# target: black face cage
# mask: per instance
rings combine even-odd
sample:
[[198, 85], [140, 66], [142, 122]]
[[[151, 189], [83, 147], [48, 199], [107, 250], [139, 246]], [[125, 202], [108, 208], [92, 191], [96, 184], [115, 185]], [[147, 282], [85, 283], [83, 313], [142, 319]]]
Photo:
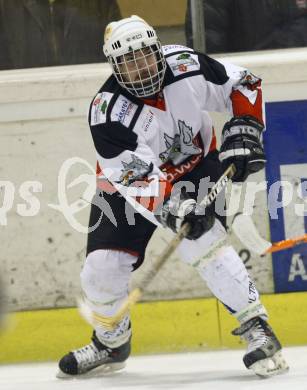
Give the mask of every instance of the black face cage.
[[133, 50], [121, 56], [114, 58], [110, 57], [109, 61], [113, 69], [113, 72], [119, 84], [135, 96], [140, 97], [147, 97], [155, 94], [161, 90], [166, 68], [166, 62], [161, 47], [160, 43], [159, 43], [136, 50]]

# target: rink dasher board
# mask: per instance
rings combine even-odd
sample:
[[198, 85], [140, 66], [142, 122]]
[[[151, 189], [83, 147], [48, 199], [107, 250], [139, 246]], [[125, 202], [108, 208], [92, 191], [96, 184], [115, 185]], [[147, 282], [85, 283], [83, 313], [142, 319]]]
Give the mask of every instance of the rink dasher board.
[[[179, 300], [160, 302], [140, 303], [132, 308], [132, 354], [136, 355], [145, 354], [182, 352], [193, 351], [204, 351], [225, 348], [245, 348], [239, 337], [231, 336], [231, 331], [239, 324], [215, 298], [204, 299]], [[57, 360], [66, 353], [88, 343], [92, 332], [91, 327], [80, 318], [78, 311], [74, 307], [65, 309], [43, 310], [14, 313], [9, 319], [10, 325], [0, 336], [1, 349], [0, 354], [0, 363], [32, 362], [37, 361], [52, 361]], [[262, 300], [270, 314], [269, 320], [280, 340], [284, 346], [297, 345], [307, 345], [307, 292], [263, 295]]]
[[[91, 99], [110, 72], [107, 64], [91, 64], [0, 72], [0, 127], [3, 150], [8, 152], [0, 156], [3, 169], [1, 179], [11, 181], [15, 189], [14, 205], [7, 215], [7, 225], [2, 226], [2, 252], [1, 273], [5, 275], [10, 309], [23, 310], [73, 306], [80, 291], [79, 273], [84, 260], [86, 236], [72, 228], [62, 213], [47, 206], [58, 202], [58, 174], [63, 162], [69, 158], [77, 156], [85, 160], [94, 168], [95, 157], [86, 119], [87, 108]], [[267, 52], [249, 53], [216, 57], [247, 67], [263, 79], [264, 97], [268, 104], [285, 101], [304, 101], [307, 97], [307, 49], [290, 49]], [[175, 255], [144, 297], [147, 301], [208, 297], [212, 295], [194, 270], [182, 264]], [[274, 291], [271, 257], [262, 258], [243, 252], [247, 266], [260, 291], [267, 294]], [[18, 213], [18, 206], [25, 204], [19, 194], [21, 184], [27, 180], [36, 180], [42, 182], [42, 192], [34, 194], [40, 202], [40, 212], [35, 216], [21, 217]], [[256, 200], [255, 225], [260, 227], [264, 238], [270, 239], [270, 226], [266, 216], [267, 204], [263, 193]], [[83, 173], [90, 173], [85, 166], [78, 165], [70, 172], [66, 185]], [[150, 250], [150, 256], [158, 254], [166, 234], [159, 234], [156, 242]], [[72, 202], [79, 198], [83, 190], [76, 186], [68, 191], [68, 200]], [[89, 206], [76, 215], [77, 221], [86, 226], [88, 220]], [[218, 134], [227, 117], [215, 122]], [[275, 271], [283, 271], [283, 262], [274, 262]], [[240, 251], [245, 249], [233, 240], [236, 248]], [[141, 277], [142, 269], [135, 278]]]

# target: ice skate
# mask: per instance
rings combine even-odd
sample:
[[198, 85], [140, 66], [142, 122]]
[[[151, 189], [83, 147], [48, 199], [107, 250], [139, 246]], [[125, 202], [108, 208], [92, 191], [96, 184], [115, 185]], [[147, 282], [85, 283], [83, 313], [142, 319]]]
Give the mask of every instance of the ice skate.
[[271, 328], [266, 321], [259, 317], [256, 317], [243, 324], [232, 332], [233, 335], [238, 335], [248, 343], [247, 351], [243, 358], [243, 362], [247, 368], [253, 370], [255, 374], [261, 377], [268, 377], [286, 372], [289, 368], [287, 363], [284, 358], [281, 351], [282, 347], [279, 341]]
[[103, 374], [117, 371], [125, 367], [125, 361], [129, 356], [131, 347], [130, 340], [129, 340], [124, 344], [116, 348], [110, 348], [100, 343], [94, 331], [91, 343], [67, 354], [59, 361], [59, 371], [57, 374], [57, 378], [64, 378], [73, 377], [86, 374], [99, 367], [99, 373]]

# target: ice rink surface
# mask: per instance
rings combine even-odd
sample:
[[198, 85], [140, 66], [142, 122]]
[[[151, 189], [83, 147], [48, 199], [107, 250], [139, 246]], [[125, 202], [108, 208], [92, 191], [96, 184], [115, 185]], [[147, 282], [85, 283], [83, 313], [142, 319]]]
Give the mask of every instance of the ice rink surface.
[[107, 389], [116, 390], [131, 389], [138, 390], [159, 389], [168, 390], [173, 389], [232, 390], [248, 390], [252, 389], [263, 390], [307, 390], [307, 347], [290, 347], [284, 350], [284, 355], [290, 366], [290, 371], [285, 374], [265, 379], [261, 379], [255, 376], [243, 366], [242, 359], [243, 350], [199, 353], [191, 353], [167, 355], [160, 355], [141, 357], [133, 357], [128, 360], [126, 368], [122, 371], [102, 377], [97, 375], [87, 378], [70, 379], [62, 380], [55, 377], [57, 370], [57, 363], [6, 365], [0, 366], [0, 390], [7, 390], [100, 390]]

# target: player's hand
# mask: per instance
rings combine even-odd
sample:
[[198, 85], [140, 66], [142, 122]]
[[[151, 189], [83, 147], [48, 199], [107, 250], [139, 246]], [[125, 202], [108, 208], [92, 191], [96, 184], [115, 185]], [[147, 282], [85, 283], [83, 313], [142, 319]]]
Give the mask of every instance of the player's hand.
[[202, 236], [203, 234], [211, 229], [215, 221], [214, 206], [209, 207], [205, 209], [203, 208], [198, 210], [196, 202], [194, 199], [188, 197], [186, 193], [180, 194], [180, 199], [175, 196], [168, 200], [163, 206], [161, 215], [157, 216], [157, 218], [162, 225], [171, 229], [176, 233], [178, 232], [182, 224], [188, 223], [190, 228], [186, 238], [191, 240], [195, 240]]
[[254, 118], [249, 116], [243, 117], [235, 117], [225, 124], [222, 133], [222, 144], [220, 149], [219, 158], [222, 163], [224, 171], [233, 162], [236, 168], [236, 172], [232, 180], [235, 182], [242, 182], [251, 174], [263, 169], [265, 164], [266, 160], [262, 143], [262, 137], [263, 125]]

